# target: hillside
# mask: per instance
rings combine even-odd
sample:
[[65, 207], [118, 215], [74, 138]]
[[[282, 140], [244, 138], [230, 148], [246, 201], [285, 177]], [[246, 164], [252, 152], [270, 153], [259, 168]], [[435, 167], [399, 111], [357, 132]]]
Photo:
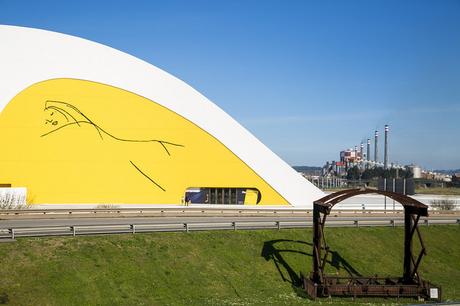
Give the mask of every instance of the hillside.
[[[93, 236], [70, 238], [23, 238], [14, 243], [0, 243], [0, 256], [3, 265], [0, 271], [0, 301], [9, 305], [300, 305], [316, 303], [306, 299], [300, 289], [296, 287], [299, 271], [308, 272], [311, 268], [311, 229], [294, 230], [198, 232], [188, 233], [162, 233], [127, 235]], [[328, 228], [326, 237], [336, 256], [327, 270], [341, 274], [351, 268], [362, 274], [398, 275], [402, 274], [402, 262], [403, 228]], [[445, 300], [460, 300], [460, 243], [460, 226], [431, 226], [421, 228], [429, 253], [422, 263], [421, 270], [422, 277], [442, 286]], [[389, 304], [395, 300], [374, 299], [353, 301], [349, 299], [324, 299], [321, 304], [346, 305], [372, 303], [372, 305]], [[405, 300], [407, 304], [416, 300]]]

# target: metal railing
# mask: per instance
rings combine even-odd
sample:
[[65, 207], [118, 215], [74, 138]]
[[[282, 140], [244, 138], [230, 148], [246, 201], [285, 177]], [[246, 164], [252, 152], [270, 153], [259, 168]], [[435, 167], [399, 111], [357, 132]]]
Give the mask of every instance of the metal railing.
[[[8, 240], [20, 237], [57, 236], [73, 236], [82, 235], [139, 233], [158, 232], [183, 232], [217, 230], [235, 230], [278, 229], [308, 228], [312, 226], [312, 221], [264, 220], [250, 221], [234, 220], [236, 221], [182, 222], [157, 223], [105, 224], [100, 224], [45, 226], [12, 227], [0, 228], [0, 240]], [[404, 225], [404, 218], [377, 218], [373, 220], [369, 218], [362, 219], [358, 218], [352, 218], [345, 220], [339, 220], [330, 219], [327, 226], [338, 227], [353, 227], [386, 226], [395, 227]], [[450, 218], [427, 218], [421, 219], [421, 223], [426, 226], [439, 224], [460, 224], [460, 219], [453, 216]]]
[[[312, 214], [312, 209], [288, 207], [284, 208], [278, 207], [274, 208], [266, 207], [223, 208], [221, 207], [197, 207], [185, 206], [183, 207], [163, 207], [159, 208], [155, 207], [141, 208], [79, 208], [67, 209], [63, 208], [55, 209], [21, 209], [15, 210], [11, 209], [5, 210], [0, 210], [0, 217], [41, 217], [70, 216], [93, 217], [128, 215], [132, 216], [139, 215], [145, 216], [182, 215], [204, 216], [205, 215], [219, 215], [226, 216], [237, 215], [241, 216], [245, 215], [249, 216], [260, 215], [293, 215]], [[382, 214], [389, 214], [393, 213], [398, 214], [402, 214], [402, 206], [398, 204], [388, 203], [386, 209], [383, 208], [383, 204], [373, 203], [371, 204], [353, 204], [337, 205], [338, 207], [333, 209], [332, 214], [367, 214], [371, 213]], [[456, 204], [454, 210], [438, 210], [430, 209], [430, 214], [460, 214], [460, 204]]]

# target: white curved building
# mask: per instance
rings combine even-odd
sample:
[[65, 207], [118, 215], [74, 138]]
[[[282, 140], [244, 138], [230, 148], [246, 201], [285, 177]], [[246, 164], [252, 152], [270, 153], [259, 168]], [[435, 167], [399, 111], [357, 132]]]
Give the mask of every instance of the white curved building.
[[298, 205], [310, 206], [314, 200], [322, 196], [322, 192], [305, 179], [220, 108], [184, 82], [148, 63], [112, 48], [80, 38], [43, 30], [11, 26], [0, 26], [0, 125], [0, 184], [27, 187], [29, 200], [33, 204], [109, 203], [114, 204], [179, 204], [184, 202], [218, 204]]

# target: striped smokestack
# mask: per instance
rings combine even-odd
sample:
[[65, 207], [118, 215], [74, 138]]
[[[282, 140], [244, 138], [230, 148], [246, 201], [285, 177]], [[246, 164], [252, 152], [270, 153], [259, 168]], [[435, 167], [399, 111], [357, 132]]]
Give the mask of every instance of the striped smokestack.
[[375, 131], [375, 135], [374, 148], [374, 160], [377, 164], [378, 160], [378, 131]]
[[367, 139], [367, 161], [370, 161], [370, 146], [371, 142], [370, 139]]
[[387, 125], [385, 125], [385, 134], [384, 151], [384, 169], [388, 169], [388, 140], [389, 126]]

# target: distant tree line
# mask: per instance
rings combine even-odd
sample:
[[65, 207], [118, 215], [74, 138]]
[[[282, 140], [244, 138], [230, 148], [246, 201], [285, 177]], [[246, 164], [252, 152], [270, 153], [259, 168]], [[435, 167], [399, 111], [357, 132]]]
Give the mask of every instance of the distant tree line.
[[293, 168], [297, 171], [301, 172], [306, 171], [321, 171], [322, 169], [321, 167], [313, 166], [293, 166]]
[[366, 169], [363, 171], [356, 166], [348, 169], [347, 174], [347, 180], [358, 180], [360, 179], [365, 180], [369, 180], [379, 178], [410, 178], [414, 175], [410, 171], [402, 169], [397, 169], [393, 168], [389, 169], [384, 169], [379, 167]]

